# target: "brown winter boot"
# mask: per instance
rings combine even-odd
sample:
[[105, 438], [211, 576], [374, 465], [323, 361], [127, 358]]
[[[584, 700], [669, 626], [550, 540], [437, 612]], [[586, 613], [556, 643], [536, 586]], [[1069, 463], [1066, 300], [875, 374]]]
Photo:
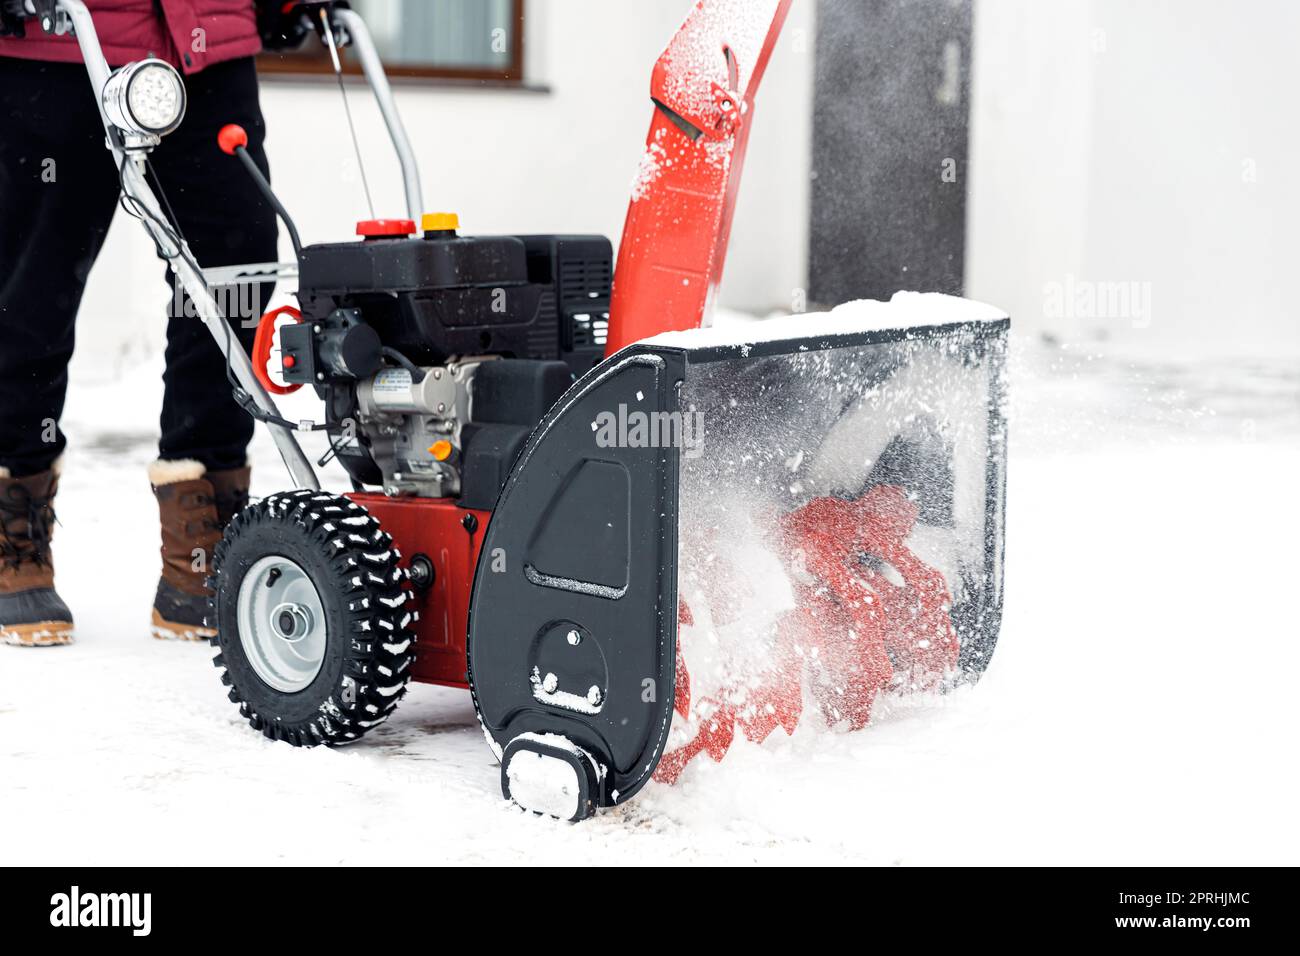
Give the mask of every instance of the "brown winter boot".
[[8, 469], [0, 468], [0, 643], [22, 646], [49, 646], [73, 643], [73, 615], [54, 589], [54, 573], [50, 548], [55, 519], [53, 504], [58, 484], [58, 463], [50, 471], [19, 478], [10, 477]]
[[247, 504], [250, 468], [206, 472], [202, 464], [194, 460], [159, 461], [150, 465], [149, 476], [159, 507], [162, 542], [161, 552], [163, 564], [152, 614], [152, 634], [161, 639], [201, 640], [215, 636], [215, 631], [204, 624], [210, 592], [205, 583], [213, 553], [226, 525]]

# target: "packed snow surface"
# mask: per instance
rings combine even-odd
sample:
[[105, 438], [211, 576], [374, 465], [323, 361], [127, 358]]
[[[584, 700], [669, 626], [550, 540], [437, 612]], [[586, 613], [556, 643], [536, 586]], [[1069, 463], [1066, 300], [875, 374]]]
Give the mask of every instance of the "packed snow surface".
[[[158, 568], [155, 512], [144, 469], [154, 454], [158, 367], [136, 367], [120, 384], [73, 385], [66, 425], [71, 438], [55, 539], [59, 587], [77, 615], [76, 646], [35, 650], [0, 646], [0, 802], [11, 820], [0, 846], [2, 864], [553, 863], [601, 864], [810, 863], [1294, 864], [1299, 858], [1294, 676], [1300, 672], [1300, 644], [1287, 596], [1293, 593], [1300, 517], [1293, 481], [1300, 468], [1300, 372], [1279, 362], [1136, 363], [1019, 343], [1013, 352], [1005, 614], [998, 650], [983, 681], [946, 696], [893, 700], [862, 732], [839, 734], [802, 724], [791, 739], [778, 731], [761, 746], [738, 740], [721, 765], [697, 758], [675, 788], [652, 783], [627, 805], [577, 826], [537, 817], [501, 802], [498, 764], [482, 739], [467, 692], [416, 685], [390, 721], [354, 747], [306, 750], [270, 743], [249, 729], [226, 699], [207, 646], [150, 639], [148, 613]], [[265, 434], [254, 451], [257, 495], [284, 489], [284, 473]], [[312, 416], [302, 393], [282, 403], [292, 419]]]

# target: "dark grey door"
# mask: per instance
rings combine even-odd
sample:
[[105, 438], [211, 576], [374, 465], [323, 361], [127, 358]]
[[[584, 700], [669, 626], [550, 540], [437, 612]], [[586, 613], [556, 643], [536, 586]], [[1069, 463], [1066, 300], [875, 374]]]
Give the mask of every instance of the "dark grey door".
[[899, 289], [960, 293], [963, 286], [972, 0], [822, 0], [818, 3], [811, 206], [810, 297], [815, 303], [832, 304], [856, 298], [886, 298]]

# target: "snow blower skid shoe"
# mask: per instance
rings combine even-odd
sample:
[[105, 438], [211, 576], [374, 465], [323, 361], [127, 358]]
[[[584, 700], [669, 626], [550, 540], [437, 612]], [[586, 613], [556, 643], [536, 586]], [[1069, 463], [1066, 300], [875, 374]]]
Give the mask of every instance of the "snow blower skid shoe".
[[653, 776], [672, 782], [699, 752], [721, 760], [737, 733], [759, 742], [779, 726], [792, 733], [810, 699], [826, 724], [861, 728], [880, 694], [940, 689], [979, 676], [993, 650], [1000, 614], [1005, 446], [1002, 407], [1006, 317], [989, 308], [950, 297], [900, 294], [892, 303], [859, 303], [835, 313], [766, 322], [729, 336], [719, 329], [669, 333], [622, 350], [575, 384], [533, 435], [510, 475], [483, 543], [469, 617], [470, 682], [482, 726], [502, 762], [502, 791], [529, 809], [575, 820], [630, 798]]

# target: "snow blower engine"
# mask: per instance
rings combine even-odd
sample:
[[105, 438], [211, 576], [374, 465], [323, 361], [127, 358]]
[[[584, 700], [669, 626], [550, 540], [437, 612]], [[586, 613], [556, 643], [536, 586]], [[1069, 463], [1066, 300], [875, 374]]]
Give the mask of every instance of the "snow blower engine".
[[[458, 237], [456, 215], [436, 212], [422, 216], [422, 235], [414, 238], [415, 224], [408, 220], [360, 222], [362, 241], [307, 246], [300, 255], [298, 322], [281, 327], [279, 356], [283, 380], [288, 386], [314, 385], [325, 401], [337, 456], [358, 486], [380, 486], [387, 495], [456, 500], [460, 508], [490, 511], [528, 435], [575, 379], [601, 361], [606, 343], [613, 261], [610, 240], [599, 236]], [[263, 344], [271, 338], [278, 315], [264, 316]], [[266, 385], [276, 387], [260, 362], [254, 362]]]
[[[150, 187], [144, 160], [164, 131], [131, 118], [134, 77], [173, 70], [155, 59], [109, 71], [83, 0], [58, 0], [53, 29], [75, 29], [127, 199], [180, 279], [229, 364], [237, 400], [271, 431], [293, 484], [234, 516], [210, 563], [215, 660], [231, 700], [265, 737], [303, 746], [355, 742], [390, 716], [412, 680], [468, 689], [509, 800], [572, 821], [628, 800], [652, 779], [673, 783], [702, 755], [720, 761], [733, 745], [808, 722], [855, 730], [886, 696], [942, 690], [979, 677], [994, 650], [1001, 610], [1006, 437], [1003, 410], [1007, 316], [992, 308], [949, 296], [900, 293], [890, 302], [856, 302], [827, 313], [709, 328], [710, 304], [720, 280], [757, 90], [791, 0], [700, 0], [654, 67], [652, 120], [615, 263], [606, 237], [574, 235], [465, 236], [454, 214], [424, 211], [417, 164], [364, 21], [343, 4], [298, 3], [340, 71], [340, 47], [350, 46], [374, 94], [400, 162], [408, 215], [358, 223], [356, 241], [307, 245], [251, 159], [238, 126], [222, 129], [218, 145], [246, 166], [290, 231], [296, 261], [202, 270]], [[297, 277], [298, 303], [263, 316], [251, 357], [238, 347], [213, 293], [217, 287]], [[321, 432], [354, 486], [346, 495], [323, 491], [297, 434]], [[272, 398], [307, 385], [325, 404], [321, 422], [285, 420]]]

